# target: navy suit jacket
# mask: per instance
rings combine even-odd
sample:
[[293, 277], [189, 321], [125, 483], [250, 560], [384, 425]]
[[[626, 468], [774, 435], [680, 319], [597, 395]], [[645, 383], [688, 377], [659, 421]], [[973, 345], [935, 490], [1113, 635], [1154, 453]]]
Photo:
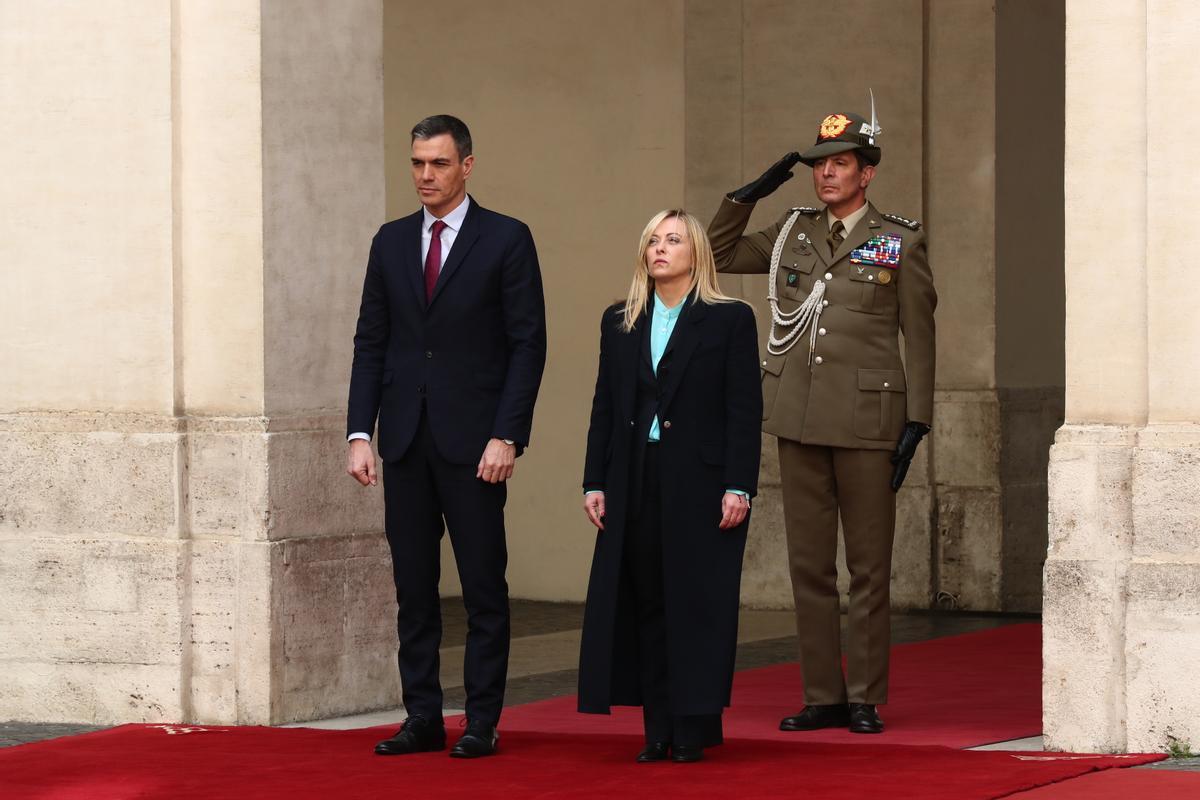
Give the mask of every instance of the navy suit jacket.
[[384, 462], [400, 460], [412, 442], [424, 407], [437, 449], [449, 462], [477, 464], [489, 438], [512, 439], [518, 443], [518, 452], [529, 443], [533, 412], [545, 362], [546, 336], [543, 289], [534, 242], [528, 227], [518, 220], [484, 209], [471, 197], [470, 207], [438, 278], [431, 302], [426, 302], [421, 253], [422, 210], [383, 225], [372, 241], [355, 338], [348, 407], [348, 433], [373, 431], [378, 417], [378, 450]]

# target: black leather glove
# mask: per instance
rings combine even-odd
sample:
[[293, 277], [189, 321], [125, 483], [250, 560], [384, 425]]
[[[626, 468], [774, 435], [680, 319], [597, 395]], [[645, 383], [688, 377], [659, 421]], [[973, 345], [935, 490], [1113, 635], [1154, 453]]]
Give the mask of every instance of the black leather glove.
[[910, 421], [906, 425], [897, 445], [896, 449], [890, 460], [894, 467], [891, 485], [892, 491], [898, 491], [901, 487], [918, 446], [921, 441], [930, 431], [930, 427], [923, 423]]
[[771, 194], [784, 183], [794, 176], [790, 169], [800, 160], [799, 152], [790, 152], [766, 170], [760, 177], [729, 195], [730, 199], [740, 203], [754, 203]]

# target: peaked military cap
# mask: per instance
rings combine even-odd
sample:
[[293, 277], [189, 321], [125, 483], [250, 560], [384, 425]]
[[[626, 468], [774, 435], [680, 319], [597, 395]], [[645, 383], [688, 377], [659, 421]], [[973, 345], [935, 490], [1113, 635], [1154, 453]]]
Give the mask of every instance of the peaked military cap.
[[853, 113], [837, 113], [826, 116], [821, 122], [815, 144], [800, 155], [800, 161], [811, 167], [816, 160], [838, 153], [854, 150], [860, 151], [864, 159], [871, 165], [877, 165], [881, 158], [880, 148], [872, 143], [872, 124], [860, 115]]

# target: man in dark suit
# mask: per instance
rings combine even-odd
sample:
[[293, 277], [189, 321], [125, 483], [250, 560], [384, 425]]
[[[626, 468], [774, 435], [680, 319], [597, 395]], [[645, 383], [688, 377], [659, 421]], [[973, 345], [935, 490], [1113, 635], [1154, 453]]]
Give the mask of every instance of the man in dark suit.
[[515, 459], [527, 444], [546, 351], [544, 300], [539, 266], [531, 233], [522, 222], [482, 208], [465, 192], [474, 163], [470, 133], [462, 120], [443, 114], [423, 120], [412, 129], [412, 175], [423, 209], [382, 226], [372, 242], [355, 338], [348, 411], [349, 473], [366, 487], [378, 483], [370, 438], [378, 417], [379, 454], [385, 466], [385, 526], [392, 557], [398, 605], [399, 665], [407, 719], [396, 735], [375, 746], [378, 754], [391, 755], [444, 749], [445, 742], [439, 669], [441, 623], [439, 599], [440, 539], [445, 525], [455, 552], [468, 619], [464, 673], [468, 727], [449, 755], [468, 758], [494, 754], [506, 678], [510, 633], [503, 509]]

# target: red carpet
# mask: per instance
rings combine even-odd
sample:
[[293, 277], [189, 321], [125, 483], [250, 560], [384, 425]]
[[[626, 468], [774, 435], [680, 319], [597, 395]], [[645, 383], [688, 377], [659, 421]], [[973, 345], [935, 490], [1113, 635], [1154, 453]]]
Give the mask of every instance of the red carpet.
[[[936, 745], [961, 748], [1040, 735], [1041, 731], [1041, 627], [1037, 624], [1022, 624], [893, 647], [892, 653], [890, 702], [880, 710], [887, 728], [877, 744], [898, 745]], [[863, 744], [863, 737], [841, 729], [789, 734], [778, 730], [779, 719], [802, 708], [802, 686], [798, 666], [789, 664], [744, 671], [736, 674], [731, 707], [725, 712], [725, 736], [731, 739], [742, 739]], [[579, 734], [642, 734], [641, 709], [615, 708], [611, 716], [577, 714], [575, 696], [567, 696], [505, 709], [500, 730]]]
[[475, 761], [453, 761], [443, 753], [387, 758], [371, 754], [378, 730], [334, 731], [303, 729], [205, 727], [183, 735], [170, 735], [160, 727], [138, 725], [0, 750], [0, 797], [39, 800], [113, 800], [117, 798], [286, 798], [292, 800], [425, 796], [443, 798], [611, 798], [623, 796], [708, 798], [803, 797], [825, 800], [858, 800], [865, 796], [903, 800], [980, 800], [995, 798], [1097, 770], [1157, 760], [1160, 756], [1030, 758], [1030, 754], [961, 751], [942, 747], [893, 747], [857, 742], [855, 746], [821, 743], [732, 741], [711, 751], [708, 760], [699, 764], [635, 764], [630, 761], [641, 745], [641, 736], [571, 736], [509, 732], [502, 735], [502, 756]]
[[1076, 779], [1013, 795], [1012, 800], [1155, 800], [1195, 800], [1200, 797], [1200, 773], [1156, 769], [1152, 770], [1110, 770], [1096, 773]]

